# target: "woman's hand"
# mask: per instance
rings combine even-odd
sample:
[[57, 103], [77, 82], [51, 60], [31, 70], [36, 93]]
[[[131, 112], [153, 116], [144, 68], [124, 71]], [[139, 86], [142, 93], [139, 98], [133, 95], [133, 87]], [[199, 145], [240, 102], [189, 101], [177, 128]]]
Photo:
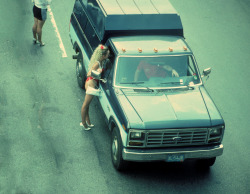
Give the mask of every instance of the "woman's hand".
[[102, 73], [102, 69], [100, 68], [98, 68], [97, 71], [101, 73]]

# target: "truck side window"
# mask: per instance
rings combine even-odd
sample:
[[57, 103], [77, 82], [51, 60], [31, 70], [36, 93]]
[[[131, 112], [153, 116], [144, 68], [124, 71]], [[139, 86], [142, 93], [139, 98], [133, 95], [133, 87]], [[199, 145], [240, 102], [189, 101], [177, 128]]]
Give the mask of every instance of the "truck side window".
[[90, 17], [92, 21], [92, 23], [95, 27], [95, 29], [97, 32], [101, 37], [103, 36], [104, 22], [103, 15], [102, 11], [101, 11], [99, 6], [96, 1], [97, 0], [88, 0], [87, 7], [88, 12]]
[[97, 36], [96, 35], [96, 34], [93, 27], [90, 23], [89, 20], [86, 25], [85, 31], [84, 31], [88, 41], [92, 49], [92, 50], [96, 50], [95, 49], [100, 43], [100, 42]]
[[83, 31], [84, 31], [87, 23], [87, 18], [86, 14], [83, 10], [81, 11], [80, 22], [78, 19], [78, 21], [80, 24]]
[[77, 19], [77, 20], [80, 24], [82, 27], [82, 23], [86, 24], [86, 20], [84, 21], [83, 22], [81, 17], [83, 12], [82, 8], [83, 10], [81, 3], [78, 1], [76, 1], [73, 9], [73, 12]]

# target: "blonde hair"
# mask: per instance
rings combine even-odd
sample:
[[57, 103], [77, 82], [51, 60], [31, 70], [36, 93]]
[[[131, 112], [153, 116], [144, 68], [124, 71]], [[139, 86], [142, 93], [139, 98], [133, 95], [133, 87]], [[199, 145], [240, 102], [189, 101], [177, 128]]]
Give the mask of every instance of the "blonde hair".
[[101, 44], [99, 45], [98, 45], [96, 49], [94, 51], [92, 55], [89, 63], [88, 70], [91, 70], [92, 67], [96, 62], [97, 61], [101, 62], [100, 61], [102, 57], [102, 56], [106, 56], [108, 52], [108, 47], [105, 46]]

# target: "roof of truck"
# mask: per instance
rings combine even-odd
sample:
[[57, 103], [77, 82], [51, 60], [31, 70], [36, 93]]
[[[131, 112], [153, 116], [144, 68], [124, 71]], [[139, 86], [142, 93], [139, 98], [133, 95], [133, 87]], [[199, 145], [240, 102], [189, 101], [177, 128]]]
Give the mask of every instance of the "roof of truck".
[[178, 13], [176, 11], [169, 1], [163, 0], [98, 0], [101, 4], [108, 15], [127, 14], [174, 14]]
[[183, 38], [179, 36], [169, 36], [151, 35], [147, 36], [138, 36], [116, 37], [110, 38], [111, 44], [113, 44], [117, 51], [119, 55], [166, 55], [187, 54], [191, 54], [192, 52], [191, 50]]
[[102, 43], [105, 43], [107, 39], [114, 36], [141, 35], [168, 35], [183, 36], [183, 28], [180, 17], [176, 11], [168, 0], [81, 0], [84, 10], [91, 23], [95, 30], [97, 36]]

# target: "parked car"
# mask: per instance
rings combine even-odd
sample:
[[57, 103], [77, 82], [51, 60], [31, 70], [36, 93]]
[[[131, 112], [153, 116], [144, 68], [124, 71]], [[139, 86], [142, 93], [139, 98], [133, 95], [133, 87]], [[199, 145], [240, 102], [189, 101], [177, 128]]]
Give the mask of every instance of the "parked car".
[[124, 169], [128, 161], [144, 162], [153, 161], [180, 162], [190, 159], [198, 159], [203, 166], [212, 166], [217, 156], [222, 155], [223, 151], [222, 141], [225, 128], [224, 120], [204, 86], [202, 78], [211, 72], [210, 68], [204, 70], [201, 75], [192, 50], [184, 39], [182, 23], [180, 17], [169, 1], [165, 0], [152, 1], [148, 0], [143, 1], [101, 0], [76, 0], [70, 22], [70, 29], [69, 33], [71, 42], [76, 53], [73, 57], [76, 61], [76, 74], [79, 86], [84, 87], [89, 61], [94, 49], [101, 43], [108, 46], [111, 54], [107, 64], [107, 69], [102, 76], [107, 82], [100, 82], [101, 95], [97, 98], [104, 113], [108, 128], [112, 133], [110, 148], [113, 165], [118, 170]]

